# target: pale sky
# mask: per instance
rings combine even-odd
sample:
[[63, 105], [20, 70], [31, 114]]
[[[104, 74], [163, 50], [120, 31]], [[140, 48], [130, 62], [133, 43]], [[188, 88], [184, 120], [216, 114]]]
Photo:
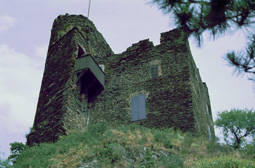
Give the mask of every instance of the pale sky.
[[[0, 151], [5, 153], [4, 156], [0, 154], [1, 159], [9, 156], [9, 143], [16, 141], [26, 143], [25, 135], [33, 124], [41, 83], [50, 35], [50, 31], [54, 20], [59, 14], [81, 14], [87, 16], [89, 0], [0, 0], [0, 147]], [[97, 28], [102, 34], [115, 53], [121, 53], [134, 43], [149, 38], [155, 45], [159, 44], [160, 33], [168, 31], [175, 28], [173, 20], [170, 16], [164, 15], [156, 7], [149, 4], [150, 0], [92, 0], [89, 20], [92, 20]], [[222, 57], [229, 51], [234, 50], [238, 51], [244, 47], [246, 40], [245, 31], [238, 31], [218, 38], [214, 41], [210, 41], [209, 38], [205, 38], [202, 48], [197, 48], [195, 41], [190, 39], [191, 50], [203, 81], [207, 83], [209, 91], [214, 119], [216, 116], [217, 112], [234, 108], [254, 108], [255, 96], [255, 89], [253, 83], [247, 80], [247, 76], [241, 77], [236, 77], [233, 73], [233, 69], [227, 66]], [[217, 134], [219, 137], [219, 130]]]

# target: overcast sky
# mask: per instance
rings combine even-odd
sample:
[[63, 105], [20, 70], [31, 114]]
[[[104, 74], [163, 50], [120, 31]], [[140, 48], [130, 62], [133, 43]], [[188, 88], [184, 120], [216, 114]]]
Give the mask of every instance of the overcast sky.
[[[0, 147], [0, 151], [6, 154], [0, 158], [9, 156], [9, 143], [17, 141], [26, 143], [25, 134], [29, 132], [29, 127], [32, 127], [41, 83], [50, 35], [50, 31], [54, 20], [59, 14], [82, 14], [87, 16], [89, 0], [0, 0]], [[160, 33], [175, 28], [172, 18], [163, 14], [156, 7], [149, 4], [150, 0], [92, 0], [90, 14], [90, 18], [94, 23], [97, 28], [103, 35], [115, 53], [119, 53], [124, 51], [133, 44], [141, 40], [149, 38], [155, 45], [159, 44]], [[233, 73], [233, 69], [227, 66], [222, 58], [228, 51], [235, 50], [237, 51], [245, 47], [246, 39], [245, 31], [237, 31], [216, 39], [215, 41], [210, 41], [209, 38], [205, 38], [202, 48], [197, 48], [194, 40], [190, 39], [191, 50], [197, 66], [199, 69], [203, 81], [207, 83], [211, 100], [211, 103], [214, 119], [218, 111], [234, 108], [254, 108], [255, 99], [254, 95], [253, 83], [245, 77], [236, 77]]]

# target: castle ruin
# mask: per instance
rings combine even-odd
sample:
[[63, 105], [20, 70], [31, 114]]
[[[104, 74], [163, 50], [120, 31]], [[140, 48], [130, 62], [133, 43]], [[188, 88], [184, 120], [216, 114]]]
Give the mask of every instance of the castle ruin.
[[188, 39], [184, 37], [181, 29], [175, 29], [168, 32], [161, 33], [160, 44], [155, 46], [147, 39], [134, 44], [121, 54], [114, 54], [110, 47], [91, 21], [87, 18], [81, 15], [62, 15], [55, 19], [51, 32], [51, 36], [39, 98], [34, 122], [33, 129], [27, 138], [27, 145], [31, 145], [44, 142], [53, 142], [57, 141], [59, 136], [64, 135], [69, 130], [86, 130], [88, 124], [101, 122], [105, 121], [115, 126], [134, 123], [151, 128], [167, 128], [172, 127], [179, 130], [193, 132], [210, 138], [214, 137], [214, 129], [211, 108], [207, 85], [203, 83], [190, 51]]

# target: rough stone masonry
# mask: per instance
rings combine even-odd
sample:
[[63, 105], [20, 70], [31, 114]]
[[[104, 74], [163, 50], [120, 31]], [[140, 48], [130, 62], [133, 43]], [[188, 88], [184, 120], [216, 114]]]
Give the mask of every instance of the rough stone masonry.
[[69, 130], [86, 130], [89, 124], [101, 122], [107, 122], [113, 126], [124, 125], [134, 123], [151, 128], [167, 128], [171, 127], [185, 132], [187, 131], [205, 136], [211, 139], [215, 137], [211, 109], [207, 85], [202, 82], [199, 72], [192, 57], [187, 38], [185, 38], [181, 29], [175, 29], [168, 32], [161, 33], [160, 44], [156, 46], [147, 39], [134, 44], [121, 54], [114, 54], [110, 47], [91, 21], [81, 15], [62, 15], [55, 19], [51, 32], [51, 36], [39, 98], [33, 128], [27, 139], [27, 145], [31, 145], [44, 142], [53, 142], [57, 141], [59, 136], [64, 135]]

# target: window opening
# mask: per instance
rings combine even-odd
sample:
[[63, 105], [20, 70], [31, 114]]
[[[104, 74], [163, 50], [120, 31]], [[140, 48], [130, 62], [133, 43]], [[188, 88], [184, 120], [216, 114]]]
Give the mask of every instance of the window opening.
[[158, 78], [158, 65], [151, 65], [151, 77], [152, 79], [157, 78]]
[[102, 64], [99, 65], [99, 66], [104, 73], [105, 68], [106, 67]]
[[210, 106], [208, 105], [206, 105], [206, 110], [208, 115], [211, 115], [210, 108]]
[[134, 97], [131, 99], [131, 121], [133, 121], [142, 120], [146, 118], [146, 97], [143, 95], [139, 95]]
[[208, 124], [208, 128], [209, 140], [211, 140], [211, 133], [209, 125]]
[[85, 53], [81, 47], [79, 46], [78, 54], [78, 58], [79, 58], [83, 55], [85, 54]]

